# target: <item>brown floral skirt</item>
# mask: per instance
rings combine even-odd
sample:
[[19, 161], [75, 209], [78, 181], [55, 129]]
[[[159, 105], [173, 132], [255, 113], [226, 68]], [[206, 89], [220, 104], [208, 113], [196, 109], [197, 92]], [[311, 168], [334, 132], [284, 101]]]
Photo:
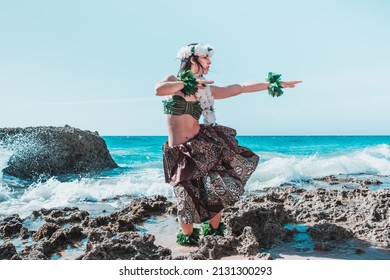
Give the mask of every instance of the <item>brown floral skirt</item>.
[[247, 181], [256, 168], [260, 158], [248, 148], [240, 146], [235, 138], [236, 132], [234, 129], [220, 125], [210, 126], [201, 125], [200, 133], [185, 143], [170, 147], [166, 141], [163, 146], [164, 157], [163, 162], [166, 182], [171, 184], [174, 188], [174, 192], [177, 199], [177, 204], [178, 216], [181, 221], [187, 224], [192, 223], [199, 223], [210, 219], [224, 208], [237, 202], [244, 191], [244, 187]]

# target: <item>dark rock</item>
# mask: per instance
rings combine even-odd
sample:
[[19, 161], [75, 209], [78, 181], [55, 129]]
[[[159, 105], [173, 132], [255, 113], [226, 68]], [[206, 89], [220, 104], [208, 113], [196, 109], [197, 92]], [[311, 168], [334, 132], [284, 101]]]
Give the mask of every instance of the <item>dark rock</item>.
[[289, 237], [289, 231], [283, 227], [285, 224], [293, 221], [288, 211], [284, 207], [282, 200], [283, 195], [270, 191], [264, 199], [264, 203], [259, 203], [258, 200], [251, 201], [250, 199], [241, 201], [231, 208], [227, 208], [225, 213], [224, 220], [228, 228], [234, 236], [239, 236], [244, 232], [244, 228], [247, 226], [251, 227], [259, 245], [262, 248], [268, 248], [279, 241], [284, 240]]
[[[83, 232], [82, 228], [76, 225], [72, 227], [65, 229], [58, 229], [51, 235], [47, 234], [47, 236], [42, 237], [44, 230], [39, 231], [43, 233], [38, 237], [42, 238], [35, 242], [32, 246], [26, 246], [21, 254], [21, 259], [38, 260], [46, 260], [50, 259], [53, 254], [60, 251], [64, 249], [69, 245], [72, 246], [78, 243], [82, 238], [86, 237]], [[51, 230], [55, 229], [50, 226], [49, 228], [46, 223], [43, 227]]]
[[100, 228], [95, 228], [89, 231], [87, 236], [88, 238], [89, 244], [97, 243], [102, 242], [107, 239], [109, 239], [113, 237], [115, 235], [110, 231], [106, 229], [108, 228], [102, 227], [98, 227]]
[[353, 235], [351, 231], [343, 227], [324, 221], [323, 221], [306, 230], [308, 234], [310, 234], [313, 238], [323, 240], [333, 240], [338, 241], [351, 238], [353, 237]]
[[15, 246], [10, 242], [6, 242], [0, 246], [0, 260], [9, 260], [13, 258], [17, 253]]
[[292, 209], [291, 213], [297, 222], [311, 224], [325, 221], [343, 228], [351, 233], [346, 233], [345, 239], [353, 237], [378, 244], [382, 246], [387, 247], [390, 242], [390, 228], [388, 224], [390, 217], [390, 190], [384, 190], [372, 191], [360, 188], [351, 190], [338, 190], [322, 189], [308, 190], [298, 199], [294, 202], [286, 201], [285, 206]]
[[76, 207], [67, 207], [60, 209], [56, 208], [48, 209], [41, 209], [40, 211], [36, 211], [33, 213], [35, 218], [40, 217], [41, 217], [47, 222], [53, 223], [61, 225], [69, 223], [78, 223], [84, 221], [89, 215], [88, 211], [80, 210]]
[[256, 255], [256, 259], [261, 260], [273, 260], [272, 256], [270, 255], [272, 254], [266, 253], [259, 253]]
[[20, 233], [19, 234], [21, 238], [25, 240], [31, 237], [31, 233], [27, 228], [23, 227], [20, 229]]
[[238, 238], [240, 244], [237, 248], [237, 253], [241, 255], [248, 256], [252, 256], [257, 255], [257, 254], [259, 250], [259, 243], [257, 240], [256, 236], [251, 227], [245, 227], [242, 234]]
[[314, 244], [314, 250], [319, 251], [329, 251], [331, 250], [331, 246], [326, 242], [318, 242]]
[[131, 222], [136, 224], [146, 220], [149, 216], [160, 215], [165, 214], [170, 207], [172, 207], [172, 202], [168, 201], [166, 197], [160, 196], [156, 196], [153, 198], [140, 198], [135, 200], [118, 212], [113, 213], [110, 217], [116, 220], [121, 220], [127, 222]]
[[20, 234], [21, 231], [23, 227], [22, 222], [22, 221], [18, 215], [13, 215], [4, 219], [0, 222], [0, 236], [1, 238], [8, 237], [13, 237]]
[[70, 228], [59, 230], [58, 230], [49, 238], [50, 245], [53, 249], [53, 251], [57, 249], [59, 247], [63, 247], [69, 244], [74, 244], [81, 240], [81, 239], [85, 237], [83, 230], [80, 226], [75, 225]]
[[105, 142], [97, 133], [93, 133], [89, 131], [84, 131], [68, 126], [63, 127], [39, 127], [17, 128], [4, 128], [0, 129], [0, 141], [6, 147], [13, 152], [7, 167], [2, 171], [7, 174], [19, 178], [37, 180], [35, 179], [70, 174], [78, 174], [82, 173], [97, 172], [109, 168], [114, 168], [118, 167], [110, 155]]
[[359, 249], [358, 247], [355, 251], [356, 254], [362, 254], [366, 252], [362, 249], [360, 247]]
[[38, 241], [42, 239], [43, 238], [47, 238], [49, 239], [53, 234], [55, 232], [62, 227], [52, 223], [45, 223], [35, 234], [34, 232], [33, 237], [34, 241]]
[[199, 248], [187, 256], [186, 259], [191, 259], [195, 260], [202, 259], [219, 259], [226, 256], [237, 255], [254, 256], [258, 253], [259, 249], [259, 245], [254, 234], [252, 229], [250, 227], [246, 227], [243, 231], [242, 235], [238, 237], [230, 236], [205, 236], [201, 238], [199, 244]]
[[34, 245], [28, 246], [27, 246], [21, 251], [20, 255], [21, 259], [28, 260], [47, 260], [51, 259], [47, 256], [50, 256], [49, 252], [45, 252], [45, 247], [47, 246], [48, 242], [46, 239], [45, 241], [41, 241], [33, 244]]
[[129, 232], [121, 235], [114, 239], [104, 239], [103, 241], [96, 243], [88, 243], [85, 255], [81, 256], [80, 259], [89, 260], [114, 260], [118, 259], [129, 260], [159, 260], [170, 259], [172, 258], [170, 250], [154, 244], [154, 236], [149, 234], [141, 235], [135, 232]]

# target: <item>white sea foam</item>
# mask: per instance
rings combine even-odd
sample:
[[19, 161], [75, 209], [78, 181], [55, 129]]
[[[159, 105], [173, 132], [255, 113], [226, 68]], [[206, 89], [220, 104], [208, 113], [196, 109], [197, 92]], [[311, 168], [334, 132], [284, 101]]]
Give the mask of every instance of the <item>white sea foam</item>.
[[261, 162], [248, 183], [247, 190], [251, 191], [267, 187], [271, 187], [292, 181], [297, 181], [330, 175], [347, 174], [367, 174], [390, 175], [390, 149], [388, 145], [378, 145], [380, 146], [371, 147], [355, 152], [349, 154], [325, 156], [316, 155], [308, 156], [294, 156], [274, 155], [274, 157], [266, 156], [264, 161]]
[[0, 144], [0, 203], [9, 199], [8, 191], [6, 187], [7, 186], [4, 186], [2, 182], [3, 174], [2, 170], [7, 167], [7, 164], [9, 159], [12, 155], [12, 153], [6, 149], [1, 146], [1, 142]]
[[93, 208], [99, 210], [105, 209], [114, 210], [120, 207], [121, 202], [120, 197], [127, 197], [153, 196], [159, 194], [168, 197], [172, 197], [173, 193], [171, 187], [163, 181], [162, 171], [155, 169], [144, 170], [139, 174], [127, 174], [117, 177], [101, 179], [84, 179], [68, 182], [61, 182], [53, 178], [43, 183], [36, 183], [27, 188], [25, 192], [16, 198], [10, 198], [0, 203], [0, 213], [5, 216], [17, 213], [23, 217], [30, 215], [33, 210], [38, 210], [42, 208], [67, 207], [78, 207], [81, 209], [89, 209], [93, 203]]
[[2, 176], [2, 171], [6, 166], [7, 168], [7, 163], [12, 154], [9, 150], [6, 149], [1, 146], [1, 141], [0, 143], [0, 176]]

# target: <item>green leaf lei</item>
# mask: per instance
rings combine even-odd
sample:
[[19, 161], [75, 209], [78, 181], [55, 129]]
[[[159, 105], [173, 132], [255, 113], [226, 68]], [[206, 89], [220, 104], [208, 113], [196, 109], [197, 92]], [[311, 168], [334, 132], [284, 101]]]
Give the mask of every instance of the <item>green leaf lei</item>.
[[184, 84], [184, 88], [181, 90], [185, 96], [189, 96], [194, 95], [198, 90], [198, 86], [197, 88], [198, 83], [193, 73], [189, 70], [184, 70], [186, 71], [182, 71], [179, 75], [178, 80], [183, 82]]
[[201, 226], [201, 232], [204, 236], [208, 235], [212, 235], [216, 236], [216, 235], [220, 236], [224, 236], [224, 233], [226, 229], [226, 225], [220, 221], [219, 226], [217, 229], [212, 228], [208, 221], [205, 222], [203, 222]]
[[272, 72], [269, 72], [266, 81], [269, 82], [268, 91], [269, 94], [273, 97], [278, 97], [282, 95], [283, 93], [280, 76], [281, 78], [281, 74], [277, 74]]
[[200, 230], [194, 227], [193, 232], [191, 235], [185, 235], [180, 229], [177, 235], [177, 239], [176, 241], [178, 244], [186, 246], [187, 245], [195, 245], [198, 243], [199, 239], [199, 234]]

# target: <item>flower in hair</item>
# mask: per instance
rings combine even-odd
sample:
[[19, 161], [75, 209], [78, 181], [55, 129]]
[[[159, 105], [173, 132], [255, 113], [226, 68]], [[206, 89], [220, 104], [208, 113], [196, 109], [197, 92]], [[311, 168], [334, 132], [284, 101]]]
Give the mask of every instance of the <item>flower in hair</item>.
[[198, 44], [196, 45], [192, 45], [186, 46], [180, 49], [176, 57], [181, 60], [189, 58], [191, 55], [198, 56], [207, 56], [212, 57], [214, 53], [214, 49], [210, 45], [206, 45]]
[[192, 53], [190, 47], [184, 47], [180, 49], [177, 55], [177, 59], [183, 60], [182, 59], [190, 57]]

